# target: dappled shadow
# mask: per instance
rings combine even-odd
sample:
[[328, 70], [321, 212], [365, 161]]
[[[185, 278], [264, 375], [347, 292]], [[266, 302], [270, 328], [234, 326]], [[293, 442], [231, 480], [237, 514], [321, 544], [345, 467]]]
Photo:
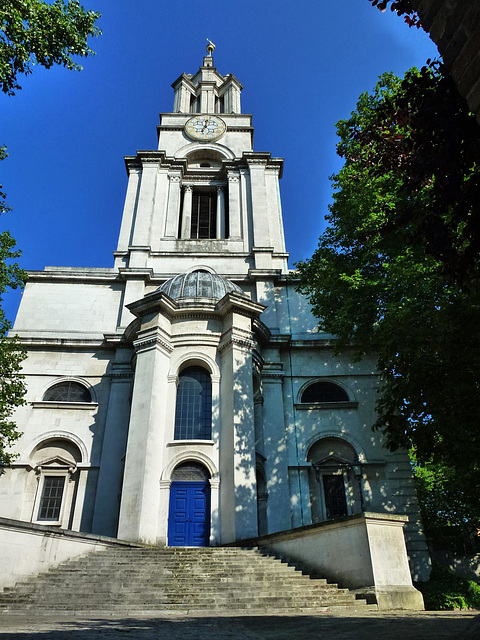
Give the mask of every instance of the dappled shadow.
[[352, 611], [334, 614], [327, 611], [314, 615], [255, 615], [221, 616], [209, 614], [204, 616], [175, 614], [125, 617], [114, 619], [107, 615], [99, 617], [84, 615], [59, 617], [33, 616], [28, 620], [24, 617], [0, 614], [0, 623], [4, 631], [0, 632], [0, 640], [16, 640], [20, 637], [39, 640], [65, 640], [73, 637], [77, 640], [106, 640], [127, 637], [133, 640], [198, 640], [204, 638], [211, 640], [278, 640], [282, 639], [297, 640], [322, 640], [343, 639], [368, 640], [372, 637], [390, 637], [405, 640], [440, 640], [448, 638], [461, 638], [465, 640], [474, 640], [479, 625], [473, 614], [453, 614], [442, 612], [411, 613], [403, 612], [382, 614], [377, 612], [361, 614]]

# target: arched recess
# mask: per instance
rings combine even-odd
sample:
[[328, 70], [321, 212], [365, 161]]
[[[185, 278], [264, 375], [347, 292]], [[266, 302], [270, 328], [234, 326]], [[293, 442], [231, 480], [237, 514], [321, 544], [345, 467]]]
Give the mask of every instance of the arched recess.
[[358, 452], [346, 439], [336, 436], [320, 437], [309, 446], [306, 457], [311, 466], [309, 473], [309, 480], [312, 517], [312, 522], [318, 522], [343, 517], [351, 514], [355, 511], [360, 511], [362, 502], [360, 494], [361, 487], [356, 480], [355, 470], [359, 460]]
[[172, 457], [172, 458], [162, 471], [161, 480], [163, 482], [170, 482], [174, 468], [187, 461], [195, 461], [205, 466], [210, 474], [211, 482], [218, 481], [219, 474], [216, 466], [209, 456], [200, 451], [182, 451]]
[[192, 154], [200, 152], [205, 157], [209, 156], [221, 159], [231, 160], [235, 159], [235, 154], [231, 149], [220, 143], [216, 142], [215, 144], [207, 143], [200, 143], [189, 143], [178, 149], [175, 155], [175, 158], [187, 158]]
[[70, 432], [59, 430], [51, 431], [42, 434], [30, 442], [22, 455], [22, 460], [30, 460], [34, 453], [42, 443], [46, 443], [52, 440], [60, 439], [61, 440], [69, 441], [79, 449], [82, 458], [78, 461], [84, 465], [87, 463], [89, 457], [87, 448], [83, 440], [76, 435]]
[[31, 521], [75, 530], [74, 524], [80, 520], [75, 517], [77, 511], [81, 512], [83, 497], [78, 496], [78, 489], [81, 471], [78, 467], [82, 462], [83, 453], [72, 438], [65, 438], [60, 434], [51, 434], [36, 443], [29, 456], [29, 465], [35, 472], [37, 483], [33, 504]]

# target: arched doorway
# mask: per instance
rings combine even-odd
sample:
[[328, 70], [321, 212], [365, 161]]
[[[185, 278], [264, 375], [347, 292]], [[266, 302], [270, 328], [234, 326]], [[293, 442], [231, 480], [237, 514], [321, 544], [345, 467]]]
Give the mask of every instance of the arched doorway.
[[187, 461], [177, 466], [172, 473], [170, 492], [168, 529], [168, 546], [208, 546], [210, 534], [210, 476], [208, 470], [200, 463], [193, 461]]

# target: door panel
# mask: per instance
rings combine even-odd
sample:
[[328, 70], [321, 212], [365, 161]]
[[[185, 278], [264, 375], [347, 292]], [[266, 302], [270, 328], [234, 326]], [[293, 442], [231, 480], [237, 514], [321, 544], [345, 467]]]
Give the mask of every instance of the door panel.
[[185, 482], [175, 481], [171, 483], [168, 531], [168, 545], [173, 546], [208, 546], [210, 530], [210, 487], [208, 482]]
[[345, 491], [345, 487], [343, 475], [327, 475], [323, 474], [322, 478], [324, 490], [326, 513], [327, 519], [331, 519], [346, 516], [347, 514], [347, 507]]

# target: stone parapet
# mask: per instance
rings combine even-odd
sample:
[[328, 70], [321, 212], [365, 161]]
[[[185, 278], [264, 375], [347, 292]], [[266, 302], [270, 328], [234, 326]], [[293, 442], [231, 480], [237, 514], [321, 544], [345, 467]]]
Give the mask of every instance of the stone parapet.
[[407, 516], [366, 512], [361, 514], [293, 529], [242, 542], [242, 546], [257, 546], [262, 550], [298, 564], [310, 572], [339, 583], [343, 587], [356, 590], [363, 597], [385, 610], [396, 609], [424, 610], [422, 594], [413, 587], [403, 532], [403, 528], [408, 520]]

